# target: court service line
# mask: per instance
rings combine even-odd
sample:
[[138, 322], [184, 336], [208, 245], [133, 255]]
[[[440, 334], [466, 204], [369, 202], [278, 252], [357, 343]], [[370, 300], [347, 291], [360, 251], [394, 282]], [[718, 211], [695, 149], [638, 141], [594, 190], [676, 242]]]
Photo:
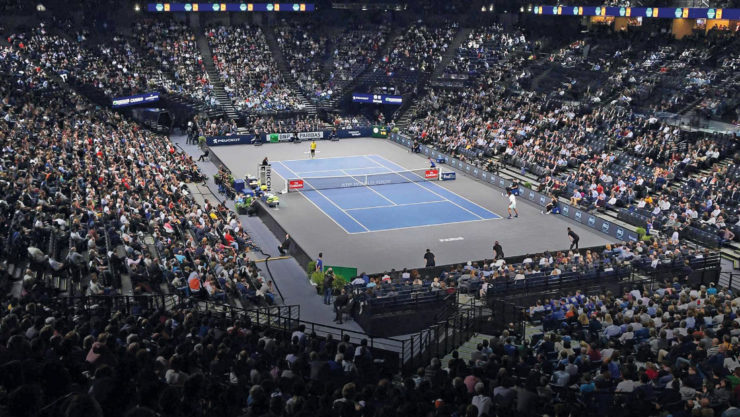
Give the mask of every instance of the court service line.
[[[356, 155], [342, 156], [328, 157], [309, 159], [303, 159], [285, 160], [277, 161], [282, 163], [287, 162], [304, 162], [310, 160], [315, 160], [315, 161], [331, 159], [341, 159], [356, 158], [360, 158], [368, 156], [376, 156], [378, 155], [371, 154], [368, 154], [364, 155]], [[292, 169], [291, 172], [293, 172]]]
[[[321, 173], [333, 173], [338, 171], [338, 169], [331, 169], [327, 170], [323, 170], [301, 171], [295, 173], [305, 176], [306, 174]], [[351, 168], [347, 169], [347, 171], [351, 171], [365, 169], [376, 168], [380, 168], [376, 165], [374, 166], [363, 167]]]
[[377, 206], [365, 207], [360, 207], [356, 208], [346, 209], [348, 211], [364, 210], [371, 209], [383, 208], [398, 207], [418, 205], [436, 203], [449, 202], [449, 200], [436, 200], [434, 201], [427, 201], [423, 202], [407, 203], [388, 205]]
[[[303, 194], [303, 197], [316, 207], [319, 211], [323, 213], [335, 223], [339, 227], [347, 233], [352, 234], [354, 233], [350, 232], [345, 228], [330, 215], [324, 211], [313, 201], [309, 198]], [[278, 170], [274, 171], [287, 183], [289, 178], [283, 177]], [[273, 162], [273, 164], [281, 164], [285, 169], [291, 170], [286, 166], [279, 162]], [[362, 226], [364, 225], [359, 224]], [[355, 233], [359, 232], [354, 232]]]
[[[364, 184], [364, 188], [366, 188], [378, 195], [382, 198], [394, 205], [398, 205], [396, 203], [379, 192], [375, 190], [370, 186]], [[340, 171], [357, 181], [360, 182], [359, 180], [352, 175], [348, 173], [344, 170], [340, 170]]]
[[[330, 203], [350, 218], [367, 231], [371, 231], [364, 224], [360, 222], [352, 216], [345, 210], [338, 205], [317, 189], [307, 191], [315, 191]], [[286, 165], [284, 163], [280, 162], [282, 166], [283, 166], [289, 171], [296, 175], [296, 178], [302, 178]], [[314, 203], [319, 210], [329, 217], [331, 218], [331, 215], [330, 215], [324, 211]], [[304, 197], [311, 201], [305, 194]], [[347, 230], [342, 227], [348, 234]], [[309, 185], [311, 184], [307, 181], [306, 181]]]
[[[454, 205], [468, 212], [478, 218], [482, 220], [488, 220], [475, 213], [448, 199], [434, 191], [424, 186], [417, 182], [412, 181], [413, 184], [415, 184], [421, 188], [430, 192], [448, 201]], [[390, 168], [379, 162], [375, 161], [373, 161], [380, 165], [386, 168], [386, 169], [390, 169]], [[369, 157], [365, 157], [368, 159], [372, 161]]]
[[[481, 209], [490, 213], [497, 217], [495, 218], [485, 220], [495, 220], [502, 219], [502, 216], [499, 215], [486, 208], [451, 190], [438, 184], [432, 182], [428, 182], [429, 186], [438, 187], [445, 191], [450, 193]], [[385, 158], [379, 155], [369, 155], [374, 156], [385, 160]], [[382, 166], [387, 169], [387, 167], [369, 158], [372, 161]], [[401, 168], [403, 167], [391, 161], [387, 161]], [[440, 166], [437, 168], [441, 170]], [[428, 191], [433, 192], [432, 189]]]

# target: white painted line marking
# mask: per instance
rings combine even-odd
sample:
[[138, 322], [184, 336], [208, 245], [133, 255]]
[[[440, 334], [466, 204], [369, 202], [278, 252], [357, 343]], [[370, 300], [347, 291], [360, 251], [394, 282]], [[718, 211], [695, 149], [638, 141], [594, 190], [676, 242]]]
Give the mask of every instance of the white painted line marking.
[[434, 201], [419, 202], [413, 203], [408, 203], [388, 205], [377, 206], [365, 207], [354, 208], [350, 209], [346, 209], [347, 211], [354, 210], [363, 210], [381, 208], [397, 207], [408, 206], [428, 204], [448, 202], [448, 200], [436, 200]]
[[[482, 220], [487, 220], [473, 212], [450, 200], [430, 189], [426, 187], [420, 183], [411, 181], [412, 183], [423, 189], [428, 191], [436, 195], [441, 198], [445, 199], [452, 204]], [[380, 162], [374, 161], [380, 165], [386, 167], [384, 168], [391, 169]], [[373, 159], [367, 158], [371, 160]]]
[[[496, 216], [496, 218], [484, 219], [480, 216], [477, 216], [484, 220], [498, 220], [503, 218], [503, 217], [480, 205], [452, 191], [447, 188], [440, 185], [434, 182], [426, 182], [423, 184], [428, 184], [433, 187], [438, 187], [466, 201], [471, 204]], [[391, 161], [387, 161], [400, 167], [402, 166], [397, 164]], [[382, 156], [376, 155], [369, 155], [374, 156], [381, 158], [385, 160]], [[422, 187], [422, 188], [426, 189], [426, 187]], [[454, 202], [451, 203], [455, 204]], [[374, 162], [379, 163], [375, 161]]]
[[[369, 232], [370, 231], [367, 227], [352, 216], [326, 196], [318, 190], [314, 189], [315, 190], [303, 190], [306, 191], [315, 191], [324, 198], [354, 221], [364, 229]], [[335, 220], [327, 213], [325, 212], [309, 198], [304, 194], [304, 197], [308, 199], [312, 203], [323, 213], [330, 218], [346, 232], [350, 233]], [[295, 174], [297, 174], [281, 162], [276, 162], [279, 163], [289, 171]], [[297, 178], [301, 178], [298, 175]], [[284, 180], [288, 180], [284, 178]], [[309, 185], [311, 184], [307, 182]]]
[[[396, 203], [382, 194], [372, 188], [371, 186], [365, 185], [364, 188], [366, 188], [378, 195], [385, 200], [389, 202], [394, 205], [396, 205]], [[351, 178], [361, 183], [355, 176], [351, 175], [344, 170], [339, 170], [342, 172], [346, 175], [347, 175]]]
[[464, 237], [456, 237], [452, 238], [444, 238], [438, 240], [441, 242], [446, 242], [459, 241], [464, 240]]

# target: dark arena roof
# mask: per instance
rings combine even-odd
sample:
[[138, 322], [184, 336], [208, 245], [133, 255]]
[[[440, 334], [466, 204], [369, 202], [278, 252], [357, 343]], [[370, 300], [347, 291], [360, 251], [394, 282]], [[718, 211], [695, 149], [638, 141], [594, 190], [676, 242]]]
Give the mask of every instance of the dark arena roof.
[[0, 417], [270, 417], [739, 416], [740, 409], [740, 3], [674, 1], [525, 3], [519, 1], [457, 0], [265, 2], [0, 1]]

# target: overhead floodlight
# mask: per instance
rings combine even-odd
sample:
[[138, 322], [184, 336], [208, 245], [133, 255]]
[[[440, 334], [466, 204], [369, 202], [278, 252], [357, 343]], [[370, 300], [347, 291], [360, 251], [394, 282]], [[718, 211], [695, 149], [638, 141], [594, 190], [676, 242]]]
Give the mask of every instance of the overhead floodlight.
[[46, 6], [40, 3], [38, 5], [37, 3], [36, 10], [39, 12], [45, 12], [46, 10]]
[[140, 12], [141, 8], [139, 4], [135, 4], [134, 8], [135, 12]]

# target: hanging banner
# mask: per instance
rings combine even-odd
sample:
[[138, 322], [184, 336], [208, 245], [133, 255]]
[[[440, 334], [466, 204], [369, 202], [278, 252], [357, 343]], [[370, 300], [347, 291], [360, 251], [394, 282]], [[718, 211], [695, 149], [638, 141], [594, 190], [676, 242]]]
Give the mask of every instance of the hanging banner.
[[141, 94], [137, 95], [117, 97], [112, 99], [112, 107], [117, 108], [137, 105], [142, 104], [148, 104], [159, 100], [159, 92], [151, 92], [149, 93]]

